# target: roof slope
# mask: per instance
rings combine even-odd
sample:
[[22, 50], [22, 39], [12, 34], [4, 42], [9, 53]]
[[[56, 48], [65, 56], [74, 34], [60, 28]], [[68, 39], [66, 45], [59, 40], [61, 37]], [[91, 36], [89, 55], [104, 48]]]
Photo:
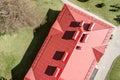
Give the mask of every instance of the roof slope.
[[102, 56], [105, 50], [105, 48], [108, 42], [110, 37], [113, 30], [113, 27], [88, 15], [89, 14], [84, 13], [79, 10], [78, 10], [71, 6], [65, 4], [62, 10], [58, 16], [58, 17], [52, 27], [43, 45], [38, 54], [31, 67], [31, 68], [25, 77], [25, 80], [27, 80], [28, 77], [30, 79], [28, 80], [33, 80], [31, 77], [31, 75], [28, 75], [32, 68], [32, 76], [34, 75], [35, 80], [41, 80], [39, 79], [46, 80], [59, 80], [57, 79], [66, 80], [89, 80], [90, 77], [95, 67], [95, 66]]

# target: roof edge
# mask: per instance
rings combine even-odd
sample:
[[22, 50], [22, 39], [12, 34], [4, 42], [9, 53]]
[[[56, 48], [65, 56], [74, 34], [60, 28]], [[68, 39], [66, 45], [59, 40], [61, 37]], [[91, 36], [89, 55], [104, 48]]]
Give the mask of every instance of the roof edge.
[[33, 70], [34, 69], [30, 68], [24, 79], [25, 80], [36, 80], [34, 75]]
[[103, 22], [104, 23], [105, 23], [111, 27], [115, 28], [116, 26], [108, 21], [98, 16], [93, 13], [86, 10], [76, 5], [69, 1], [69, 3], [66, 3], [63, 5], [68, 6], [69, 6], [77, 9], [85, 13], [85, 14], [89, 14], [89, 16], [93, 17]]

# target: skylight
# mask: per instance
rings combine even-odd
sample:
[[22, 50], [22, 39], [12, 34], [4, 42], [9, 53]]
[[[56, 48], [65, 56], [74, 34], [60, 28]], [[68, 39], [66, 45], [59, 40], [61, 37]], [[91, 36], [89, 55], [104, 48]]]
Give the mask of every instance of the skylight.
[[75, 31], [66, 31], [63, 36], [62, 38], [68, 40], [72, 39], [75, 33]]
[[81, 42], [85, 43], [87, 40], [89, 36], [88, 34], [83, 34], [80, 40], [80, 42]]
[[53, 76], [53, 75], [55, 72], [57, 67], [52, 66], [48, 66], [45, 72], [45, 74], [50, 75], [48, 76]]
[[49, 77], [50, 76], [58, 77], [61, 70], [60, 68], [53, 66], [49, 66], [49, 64], [45, 72], [45, 75], [46, 73]]
[[80, 27], [80, 22], [71, 22], [70, 27]]
[[53, 57], [53, 59], [58, 60], [62, 60], [63, 56], [64, 56], [65, 52], [56, 51]]
[[80, 31], [78, 30], [76, 31], [66, 31], [63, 36], [62, 38], [68, 40], [72, 39], [75, 40], [78, 38]]
[[56, 51], [53, 57], [53, 59], [58, 60], [60, 60], [64, 62], [64, 60], [65, 62], [68, 56], [68, 52]]

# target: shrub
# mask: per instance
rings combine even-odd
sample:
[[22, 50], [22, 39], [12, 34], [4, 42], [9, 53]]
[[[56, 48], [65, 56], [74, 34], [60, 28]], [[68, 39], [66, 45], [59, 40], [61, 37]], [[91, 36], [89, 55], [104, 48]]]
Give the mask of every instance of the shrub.
[[110, 38], [110, 41], [113, 37], [113, 33]]
[[120, 4], [115, 4], [114, 6], [115, 8], [120, 9]]
[[110, 7], [115, 7], [115, 5], [110, 5]]
[[115, 21], [120, 24], [120, 15], [116, 15], [116, 18], [114, 18]]
[[120, 11], [118, 10], [120, 9], [109, 9], [109, 11], [116, 12]]
[[111, 5], [109, 6], [115, 9], [120, 9], [120, 4], [116, 4], [115, 5]]
[[101, 8], [105, 6], [105, 4], [104, 3], [100, 3], [95, 5], [97, 8]]

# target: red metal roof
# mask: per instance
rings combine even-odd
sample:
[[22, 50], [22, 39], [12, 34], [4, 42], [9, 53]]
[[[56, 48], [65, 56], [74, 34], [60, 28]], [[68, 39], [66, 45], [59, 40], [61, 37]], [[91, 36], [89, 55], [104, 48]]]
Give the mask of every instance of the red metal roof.
[[105, 46], [106, 46], [108, 42], [110, 37], [113, 30], [113, 27], [101, 21], [96, 19], [81, 11], [76, 9], [75, 8], [65, 4], [63, 8], [55, 22], [52, 27], [43, 45], [33, 63], [30, 69], [26, 75], [24, 80], [89, 80], [90, 77], [98, 61], [99, 61], [103, 54], [105, 50]]

